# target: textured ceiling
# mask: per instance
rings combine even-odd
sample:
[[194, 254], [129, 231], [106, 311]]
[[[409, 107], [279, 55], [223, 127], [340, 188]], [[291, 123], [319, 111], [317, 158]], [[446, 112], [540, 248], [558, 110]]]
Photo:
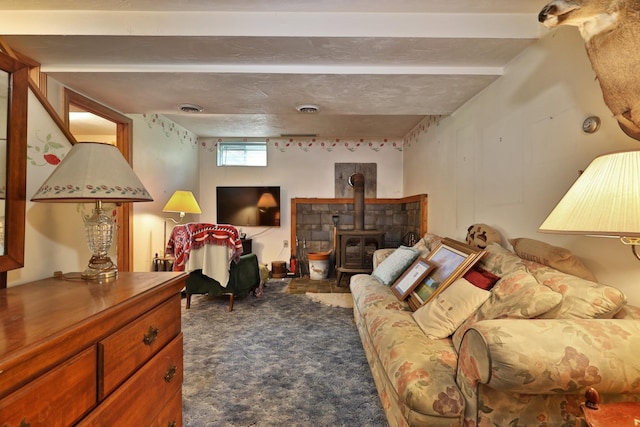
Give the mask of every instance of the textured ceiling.
[[[322, 137], [342, 136], [402, 138], [426, 116], [450, 114], [502, 75], [507, 64], [545, 31], [535, 17], [545, 2], [526, 0], [397, 0], [393, 1], [295, 0], [82, 0], [0, 0], [0, 35], [11, 48], [39, 62], [45, 72], [62, 83], [125, 114], [155, 113], [164, 115], [202, 137], [275, 137], [284, 134], [313, 134]], [[181, 113], [176, 107], [182, 103], [200, 104], [205, 110], [198, 114]], [[321, 108], [317, 114], [302, 114], [295, 110], [299, 104], [315, 104]]]

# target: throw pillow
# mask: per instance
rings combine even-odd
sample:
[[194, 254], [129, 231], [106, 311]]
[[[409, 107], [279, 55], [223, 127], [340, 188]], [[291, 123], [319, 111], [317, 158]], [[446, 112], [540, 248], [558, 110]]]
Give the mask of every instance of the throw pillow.
[[490, 272], [483, 269], [477, 266], [475, 266], [465, 273], [463, 277], [467, 280], [472, 284], [479, 288], [487, 291], [491, 289], [501, 277], [495, 275]]
[[485, 254], [482, 259], [478, 262], [478, 265], [496, 275], [503, 277], [514, 271], [526, 269], [523, 263], [523, 260], [514, 253], [495, 243], [490, 243], [485, 250]]
[[524, 262], [529, 272], [535, 277], [538, 282], [563, 295], [562, 303], [553, 309], [543, 314], [540, 318], [571, 319], [611, 318], [626, 304], [626, 297], [623, 292], [611, 286], [601, 284], [572, 275], [564, 273], [550, 267], [534, 262], [525, 260]]
[[526, 319], [535, 318], [553, 309], [561, 303], [563, 296], [544, 285], [538, 283], [534, 277], [524, 269], [516, 270], [501, 278], [492, 289], [490, 298], [456, 330], [453, 336], [454, 344], [458, 349], [462, 338], [467, 329], [477, 322], [483, 320], [508, 318], [515, 319]]
[[412, 314], [416, 322], [428, 337], [432, 339], [441, 339], [449, 336], [472, 314], [490, 297], [491, 293], [475, 286], [465, 279], [461, 278], [454, 282], [438, 295], [438, 296], [421, 307]]
[[389, 286], [408, 268], [419, 255], [420, 251], [411, 247], [401, 246], [380, 263], [372, 273], [371, 275], [384, 285]]
[[501, 244], [501, 236], [499, 232], [493, 228], [485, 224], [474, 224], [468, 228], [466, 239], [466, 243], [472, 246], [480, 249], [484, 249], [491, 243]]
[[537, 317], [549, 311], [559, 305], [562, 300], [562, 295], [541, 284], [527, 271], [519, 270], [504, 277], [493, 287], [490, 299], [480, 308], [479, 313], [483, 320], [487, 319], [518, 318], [528, 319]]
[[444, 239], [437, 235], [430, 233], [425, 233], [425, 235], [412, 247], [421, 251], [421, 256], [426, 257], [430, 253], [432, 249], [440, 243]]
[[421, 238], [414, 246], [413, 244], [413, 248], [419, 250], [421, 254], [422, 257], [425, 257], [430, 253], [431, 249], [427, 246], [427, 242], [425, 242], [425, 240]]
[[597, 281], [593, 273], [586, 268], [582, 262], [567, 249], [551, 245], [544, 242], [528, 238], [518, 238], [509, 240], [517, 255], [524, 259], [548, 266], [565, 273], [580, 277], [587, 280], [593, 281]]

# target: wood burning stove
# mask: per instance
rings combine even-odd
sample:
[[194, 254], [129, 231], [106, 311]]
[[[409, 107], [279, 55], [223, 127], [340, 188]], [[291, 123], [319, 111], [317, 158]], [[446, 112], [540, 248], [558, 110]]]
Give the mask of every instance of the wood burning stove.
[[373, 270], [373, 254], [376, 250], [384, 247], [384, 232], [376, 230], [364, 230], [364, 175], [357, 173], [349, 176], [349, 185], [354, 188], [354, 230], [342, 230], [337, 232], [337, 238], [336, 247], [337, 251], [336, 258], [337, 284], [339, 287], [343, 273], [371, 273]]
[[337, 285], [340, 285], [341, 280], [343, 273], [371, 273], [373, 270], [373, 252], [384, 247], [384, 232], [376, 230], [349, 230], [349, 231], [337, 231], [337, 250], [336, 259]]

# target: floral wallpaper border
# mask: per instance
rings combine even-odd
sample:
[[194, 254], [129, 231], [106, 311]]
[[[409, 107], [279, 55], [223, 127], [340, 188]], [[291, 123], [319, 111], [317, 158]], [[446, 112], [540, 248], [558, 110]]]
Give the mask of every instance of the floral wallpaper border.
[[[369, 149], [377, 152], [386, 149], [392, 149], [398, 151], [403, 151], [405, 147], [409, 146], [418, 141], [420, 136], [428, 130], [432, 125], [437, 125], [444, 116], [427, 116], [403, 138], [386, 138], [382, 137], [374, 138], [365, 137], [361, 138], [357, 137], [343, 138], [319, 138], [313, 137], [299, 138], [280, 138], [276, 137], [272, 138], [266, 138], [267, 143], [281, 152], [296, 149], [308, 152], [314, 147], [330, 152], [339, 149], [345, 149], [352, 152], [362, 149]], [[200, 148], [206, 151], [215, 153], [218, 143], [225, 141], [233, 140], [244, 141], [254, 140], [257, 138], [238, 138], [210, 137], [208, 138], [199, 138], [198, 141]]]
[[177, 137], [181, 143], [190, 145], [195, 149], [198, 145], [198, 139], [196, 135], [163, 116], [157, 113], [147, 114], [141, 114], [144, 120], [151, 129], [155, 126], [159, 126], [168, 138]]
[[426, 117], [404, 137], [404, 146], [408, 147], [417, 142], [422, 134], [426, 133], [431, 126], [436, 126], [439, 124], [440, 120], [446, 117], [442, 115], [432, 115]]
[[[309, 137], [305, 138], [292, 138], [280, 137], [266, 138], [267, 143], [281, 152], [296, 149], [308, 152], [313, 148], [318, 148], [330, 152], [340, 149], [345, 149], [352, 152], [362, 149], [372, 150], [378, 152], [384, 149], [390, 149], [401, 151], [417, 142], [422, 134], [427, 132], [430, 127], [438, 124], [444, 116], [440, 115], [427, 116], [406, 135], [401, 138], [370, 137], [324, 138]], [[190, 145], [215, 154], [218, 142], [233, 140], [247, 141], [253, 138], [237, 138], [213, 137], [199, 138], [194, 134], [178, 125], [160, 114], [154, 113], [142, 115], [149, 128], [159, 126], [167, 137], [177, 137], [181, 143]]]
[[[297, 149], [308, 152], [313, 148], [319, 148], [328, 152], [338, 149], [344, 149], [353, 152], [359, 149], [369, 149], [375, 151], [379, 151], [385, 148], [390, 148], [398, 151], [402, 151], [403, 143], [402, 139], [372, 138], [270, 138], [266, 138], [266, 143], [281, 152]], [[242, 141], [248, 141], [256, 138], [200, 138], [200, 148], [215, 154], [218, 143], [232, 139]]]

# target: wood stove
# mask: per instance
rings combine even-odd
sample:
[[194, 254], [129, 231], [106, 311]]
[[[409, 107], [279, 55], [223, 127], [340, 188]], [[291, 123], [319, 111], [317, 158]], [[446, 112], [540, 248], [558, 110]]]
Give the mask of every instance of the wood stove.
[[348, 231], [338, 231], [336, 245], [337, 251], [336, 258], [337, 284], [339, 287], [343, 273], [371, 273], [373, 270], [373, 252], [384, 247], [384, 232], [376, 230], [350, 230]]
[[342, 230], [337, 232], [336, 251], [336, 260], [337, 284], [339, 287], [343, 273], [371, 273], [373, 270], [373, 255], [376, 250], [384, 247], [384, 232], [376, 230], [364, 230], [365, 209], [364, 190], [364, 176], [358, 172], [349, 177], [349, 185], [354, 188], [354, 230]]

